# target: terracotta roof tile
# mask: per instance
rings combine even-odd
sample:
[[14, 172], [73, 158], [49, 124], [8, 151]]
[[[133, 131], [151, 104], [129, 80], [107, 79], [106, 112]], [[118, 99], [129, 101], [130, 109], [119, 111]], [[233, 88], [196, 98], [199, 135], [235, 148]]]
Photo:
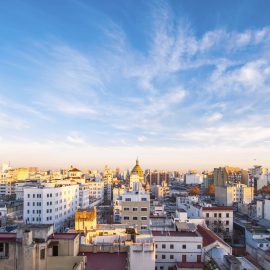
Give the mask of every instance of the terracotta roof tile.
[[203, 245], [204, 247], [209, 245], [217, 241], [227, 246], [230, 246], [225, 242], [213, 232], [209, 229], [200, 225], [198, 225], [197, 228], [197, 230], [203, 238]]

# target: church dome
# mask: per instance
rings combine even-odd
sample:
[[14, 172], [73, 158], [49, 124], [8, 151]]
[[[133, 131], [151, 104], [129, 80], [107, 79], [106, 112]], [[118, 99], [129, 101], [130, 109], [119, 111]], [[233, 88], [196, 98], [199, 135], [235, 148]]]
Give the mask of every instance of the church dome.
[[144, 173], [140, 165], [139, 164], [138, 158], [136, 161], [136, 165], [134, 167], [131, 172], [131, 174], [135, 174], [139, 176], [140, 177], [144, 177]]

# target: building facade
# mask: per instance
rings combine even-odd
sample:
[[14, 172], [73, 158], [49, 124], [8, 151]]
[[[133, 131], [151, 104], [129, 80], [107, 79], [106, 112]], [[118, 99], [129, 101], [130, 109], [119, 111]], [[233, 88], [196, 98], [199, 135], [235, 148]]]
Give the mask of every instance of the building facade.
[[48, 185], [43, 184], [37, 187], [28, 187], [24, 189], [24, 209], [23, 218], [25, 223], [29, 224], [54, 224], [55, 229], [59, 229], [67, 219], [73, 216], [79, 206], [79, 185], [54, 185], [56, 184]]

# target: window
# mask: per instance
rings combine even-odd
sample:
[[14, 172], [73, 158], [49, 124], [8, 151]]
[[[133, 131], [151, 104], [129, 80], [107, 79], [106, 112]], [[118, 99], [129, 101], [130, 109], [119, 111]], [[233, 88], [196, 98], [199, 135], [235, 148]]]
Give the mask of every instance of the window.
[[30, 198], [30, 194], [29, 193], [27, 197]]
[[201, 261], [201, 255], [197, 255], [197, 262], [200, 263]]
[[125, 201], [131, 201], [131, 198], [126, 198]]
[[162, 244], [162, 249], [166, 249], [166, 244]]
[[133, 219], [134, 220], [138, 220], [138, 217], [134, 216]]
[[129, 220], [129, 217], [128, 216], [124, 216], [124, 220]]
[[166, 259], [166, 255], [164, 253], [162, 256], [162, 259]]
[[209, 218], [209, 213], [206, 213], [206, 217]]
[[174, 249], [174, 245], [172, 244], [170, 244], [170, 249]]
[[214, 217], [216, 218], [217, 217], [217, 213], [214, 213]]
[[53, 246], [53, 256], [58, 256], [58, 246]]
[[174, 259], [174, 255], [170, 255], [170, 259]]
[[229, 218], [229, 213], [226, 213], [226, 217]]
[[41, 249], [40, 252], [40, 260], [44, 260], [45, 258], [45, 249]]
[[129, 207], [124, 207], [124, 211], [129, 211]]
[[147, 198], [142, 198], [141, 201], [147, 201]]
[[156, 249], [158, 248], [158, 244], [155, 245]]
[[146, 207], [142, 207], [141, 210], [142, 211], [147, 211], [147, 208]]
[[185, 249], [186, 249], [186, 245], [182, 245], [182, 248]]
[[133, 211], [137, 211], [139, 209], [137, 208], [133, 208]]
[[35, 198], [35, 194], [33, 194], [33, 198]]
[[229, 221], [226, 221], [226, 225], [229, 225]]
[[0, 251], [1, 253], [4, 252], [4, 243], [0, 243]]
[[197, 249], [201, 249], [201, 245], [197, 245]]
[[147, 220], [147, 217], [143, 216], [142, 215], [141, 220]]

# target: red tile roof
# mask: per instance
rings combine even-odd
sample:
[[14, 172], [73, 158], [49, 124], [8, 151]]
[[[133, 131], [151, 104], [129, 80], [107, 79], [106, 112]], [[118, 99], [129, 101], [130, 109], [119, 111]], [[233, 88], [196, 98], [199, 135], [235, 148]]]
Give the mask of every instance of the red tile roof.
[[7, 242], [15, 242], [16, 240], [16, 233], [0, 233], [0, 241]]
[[202, 210], [207, 211], [233, 211], [233, 207], [225, 206], [213, 206], [211, 207], [202, 207]]
[[188, 268], [192, 269], [193, 268], [197, 268], [195, 269], [199, 268], [203, 269], [204, 265], [203, 263], [197, 262], [178, 262], [177, 264], [177, 268], [181, 268], [180, 269], [184, 268]]
[[87, 257], [86, 270], [126, 270], [128, 266], [127, 259], [127, 254], [126, 252], [114, 253], [96, 253], [82, 252], [84, 253], [79, 254]]
[[220, 238], [213, 232], [209, 229], [200, 225], [198, 225], [197, 228], [197, 230], [199, 233], [203, 238], [203, 245], [204, 247], [209, 245], [217, 241], [227, 246], [230, 246]]

